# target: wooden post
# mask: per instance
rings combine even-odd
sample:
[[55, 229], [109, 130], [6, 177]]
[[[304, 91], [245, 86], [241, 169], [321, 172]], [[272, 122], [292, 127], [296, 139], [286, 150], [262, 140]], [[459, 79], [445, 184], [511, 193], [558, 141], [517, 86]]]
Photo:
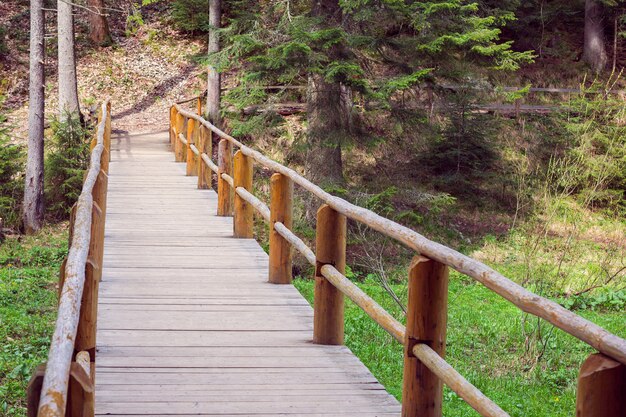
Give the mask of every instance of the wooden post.
[[202, 114], [202, 102], [201, 97], [198, 97], [197, 100], [196, 110], [197, 114], [201, 116]]
[[185, 117], [181, 114], [177, 112], [177, 116], [176, 133], [174, 150], [175, 152], [175, 161], [180, 162], [184, 160], [184, 148], [182, 143], [179, 138], [179, 134], [183, 133], [184, 135], [185, 129]]
[[[254, 238], [253, 222], [254, 216], [254, 207], [243, 199], [235, 192], [234, 195], [234, 217], [233, 221], [234, 227], [234, 238]], [[237, 151], [234, 156], [234, 188], [242, 187], [248, 191], [252, 192], [253, 182], [253, 163], [252, 159], [244, 155], [241, 151]]]
[[626, 416], [626, 365], [616, 361], [602, 354], [591, 354], [581, 366], [578, 382], [576, 412], [576, 417], [609, 417]]
[[177, 111], [174, 105], [170, 109], [170, 145], [172, 150], [176, 149], [175, 148], [176, 131], [177, 119]]
[[333, 265], [341, 274], [345, 273], [346, 259], [346, 245], [347, 223], [346, 217], [325, 204], [320, 207], [317, 213], [316, 242], [316, 261], [314, 307], [314, 321], [313, 342], [318, 344], [333, 345], [343, 344], [344, 334], [344, 305], [343, 294], [321, 275], [321, 267], [327, 264]]
[[[101, 168], [108, 176], [111, 152], [110, 147], [111, 149], [111, 132], [112, 128], [111, 123], [111, 104], [110, 101], [107, 105], [107, 113], [105, 119], [104, 145], [106, 153], [106, 157], [101, 163]], [[104, 205], [102, 208], [105, 209]]]
[[98, 296], [99, 283], [101, 278], [104, 240], [104, 218], [98, 205], [94, 201], [91, 229], [91, 237], [89, 246], [89, 250], [85, 273], [85, 280], [81, 303], [81, 307], [75, 345], [75, 352], [86, 351], [90, 354], [91, 360], [95, 361], [96, 336], [97, 320]]
[[197, 175], [197, 167], [196, 165], [197, 159], [190, 146], [193, 144], [195, 145], [196, 137], [195, 139], [196, 125], [196, 120], [189, 118], [187, 124], [187, 132], [186, 137], [188, 143], [186, 149], [186, 176], [192, 176]]
[[218, 146], [218, 173], [217, 177], [218, 183], [218, 199], [217, 216], [232, 216], [232, 207], [233, 191], [230, 186], [221, 176], [222, 172], [232, 176], [232, 145], [227, 139], [221, 139]]
[[[76, 362], [71, 362], [68, 386], [68, 398], [66, 412], [66, 416], [73, 417], [93, 417], [95, 412], [94, 401], [94, 386], [93, 381], [90, 376], [93, 372], [89, 367], [89, 358], [87, 352], [79, 352], [76, 356]], [[40, 400], [43, 381], [46, 369], [45, 363], [36, 368], [27, 386], [27, 417], [37, 417]]]
[[213, 171], [208, 167], [201, 157], [204, 152], [211, 160], [212, 156], [212, 144], [211, 131], [203, 125], [199, 125], [199, 144], [198, 148], [200, 152], [198, 156], [198, 186], [199, 189], [210, 189], [212, 186], [212, 175]]
[[274, 230], [274, 222], [282, 222], [288, 229], [292, 229], [293, 205], [293, 182], [287, 177], [279, 173], [274, 173], [270, 180], [270, 216], [269, 255], [269, 282], [277, 284], [290, 284], [292, 281], [292, 253], [291, 244], [282, 237], [279, 233]]
[[441, 356], [445, 357], [445, 348], [447, 317], [448, 285], [448, 266], [421, 256], [416, 256], [413, 260], [409, 269], [407, 321], [404, 348], [404, 369], [402, 405], [402, 417], [442, 417], [443, 384], [441, 380], [411, 353], [416, 343], [426, 344]]
[[81, 351], [76, 354], [76, 360], [72, 365], [76, 375], [77, 371], [82, 375], [81, 379], [86, 379], [83, 381], [75, 377], [70, 377], [69, 385], [67, 410], [69, 413], [69, 417], [93, 417], [95, 413], [94, 377], [95, 371], [93, 362], [90, 359], [89, 353], [85, 351]]

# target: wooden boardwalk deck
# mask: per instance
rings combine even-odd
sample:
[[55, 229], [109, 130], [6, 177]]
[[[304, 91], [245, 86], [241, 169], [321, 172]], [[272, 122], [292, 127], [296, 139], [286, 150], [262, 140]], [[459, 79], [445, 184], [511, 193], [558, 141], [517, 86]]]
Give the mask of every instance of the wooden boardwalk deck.
[[171, 415], [269, 416], [274, 415], [398, 416], [401, 406], [377, 381], [366, 368], [346, 347], [312, 344], [313, 309], [292, 285], [267, 284], [268, 257], [255, 240], [232, 238], [232, 218], [215, 216], [217, 199], [213, 190], [196, 190], [197, 177], [185, 177], [185, 164], [173, 162], [174, 156], [168, 149], [168, 137], [166, 132], [160, 134], [119, 136], [112, 140], [103, 272], [99, 295], [96, 383], [96, 414], [117, 416], [136, 415], [154, 416]]

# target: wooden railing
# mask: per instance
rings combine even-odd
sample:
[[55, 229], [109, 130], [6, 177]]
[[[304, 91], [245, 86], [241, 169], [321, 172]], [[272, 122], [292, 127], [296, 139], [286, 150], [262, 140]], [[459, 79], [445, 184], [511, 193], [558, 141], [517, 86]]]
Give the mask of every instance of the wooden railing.
[[98, 290], [102, 265], [111, 130], [111, 119], [110, 104], [106, 102], [102, 105], [97, 129], [91, 144], [90, 164], [86, 173], [81, 193], [71, 212], [69, 243], [69, 252], [61, 267], [59, 283], [59, 300], [58, 315], [52, 339], [47, 363], [39, 366], [32, 377], [27, 390], [28, 417], [90, 417], [94, 415], [94, 405], [96, 329]]
[[[436, 417], [442, 415], [443, 382], [483, 416], [509, 416], [505, 412], [463, 377], [444, 360], [447, 316], [448, 273], [449, 266], [480, 282], [524, 311], [539, 317], [590, 345], [600, 353], [591, 355], [582, 366], [579, 378], [576, 415], [582, 417], [626, 416], [626, 341], [552, 301], [532, 293], [481, 262], [431, 240], [408, 228], [326, 192], [293, 170], [276, 162], [236, 140], [201, 117], [201, 104], [198, 98], [195, 114], [174, 103], [170, 110], [170, 141], [177, 162], [186, 162], [187, 175], [198, 175], [198, 188], [211, 188], [212, 173], [216, 173], [218, 198], [217, 215], [234, 217], [234, 237], [253, 238], [253, 217], [255, 209], [269, 224], [269, 282], [277, 284], [291, 283], [292, 277], [292, 247], [299, 251], [315, 269], [314, 322], [313, 343], [335, 345], [344, 343], [343, 296], [347, 296], [405, 347], [402, 416]], [[416, 251], [408, 273], [408, 307], [406, 328], [345, 276], [347, 218], [360, 222]], [[316, 245], [315, 254], [292, 230], [292, 207], [294, 182], [324, 202], [317, 212]], [[254, 162], [274, 172], [272, 176], [269, 207], [252, 194]], [[219, 137], [217, 164], [211, 160], [212, 133]], [[233, 146], [239, 149], [233, 156]]]

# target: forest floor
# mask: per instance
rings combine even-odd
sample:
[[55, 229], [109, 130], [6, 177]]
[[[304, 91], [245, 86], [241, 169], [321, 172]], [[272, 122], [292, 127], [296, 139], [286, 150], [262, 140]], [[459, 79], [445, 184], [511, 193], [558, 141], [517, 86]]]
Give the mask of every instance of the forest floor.
[[[143, 17], [147, 20], [129, 29], [127, 24], [116, 14], [112, 15], [111, 25], [115, 43], [110, 47], [94, 48], [86, 37], [85, 27], [77, 24], [77, 74], [79, 95], [83, 113], [90, 119], [96, 116], [98, 104], [108, 98], [111, 103], [115, 130], [121, 131], [147, 132], [167, 129], [170, 102], [181, 100], [201, 93], [205, 88], [202, 80], [207, 78], [197, 60], [204, 47], [203, 42], [185, 37], [157, 18], [155, 13]], [[24, 4], [17, 1], [10, 1], [0, 5], [0, 23], [4, 23], [14, 34], [8, 37], [7, 47], [15, 53], [0, 56], [0, 65], [3, 73], [0, 85], [0, 96], [5, 96], [4, 110], [8, 117], [6, 125], [11, 128], [13, 139], [19, 143], [25, 143], [27, 138], [28, 96], [28, 47], [27, 28], [28, 20]], [[47, 47], [46, 70], [46, 121], [57, 115], [56, 46], [52, 43]], [[148, 16], [155, 18], [149, 22]]]

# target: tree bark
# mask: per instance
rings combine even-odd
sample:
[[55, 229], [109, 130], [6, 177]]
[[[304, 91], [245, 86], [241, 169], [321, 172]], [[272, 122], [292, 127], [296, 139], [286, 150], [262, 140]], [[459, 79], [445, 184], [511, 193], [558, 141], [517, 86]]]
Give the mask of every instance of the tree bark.
[[[305, 173], [310, 180], [321, 185], [344, 183], [341, 145], [350, 135], [352, 97], [349, 89], [337, 82], [328, 82], [323, 75], [311, 72], [308, 77], [307, 94], [308, 127], [307, 136], [307, 152], [305, 160]], [[336, 27], [342, 25], [342, 11], [337, 0], [312, 0], [311, 16], [321, 18], [321, 27]], [[335, 45], [328, 51], [329, 61], [339, 60], [345, 53], [342, 45]]]
[[597, 73], [601, 72], [606, 67], [608, 59], [606, 48], [606, 42], [604, 30], [604, 7], [600, 0], [585, 0], [585, 7], [584, 45], [583, 56], [583, 60], [590, 65], [593, 70]]
[[80, 117], [80, 110], [78, 96], [74, 39], [74, 29], [73, 8], [71, 4], [65, 0], [57, 0], [58, 49], [58, 84], [59, 106], [59, 119], [62, 121], [66, 120], [71, 114]]
[[[221, 99], [220, 94], [221, 76], [213, 66], [209, 66], [207, 77], [207, 114], [210, 121], [218, 127], [220, 123], [220, 103]], [[208, 54], [219, 52], [220, 48], [218, 30], [221, 26], [221, 0], [209, 0], [209, 21], [210, 25], [208, 43]]]
[[88, 4], [90, 11], [88, 15], [90, 29], [89, 36], [92, 42], [98, 45], [105, 46], [112, 44], [112, 39], [105, 13], [105, 7], [104, 0], [88, 0]]
[[44, 220], [44, 113], [44, 84], [45, 80], [44, 65], [45, 55], [44, 32], [44, 19], [43, 0], [30, 0], [30, 48], [29, 115], [28, 152], [25, 176], [25, 184], [23, 206], [23, 224], [26, 234], [33, 234], [41, 228]]

